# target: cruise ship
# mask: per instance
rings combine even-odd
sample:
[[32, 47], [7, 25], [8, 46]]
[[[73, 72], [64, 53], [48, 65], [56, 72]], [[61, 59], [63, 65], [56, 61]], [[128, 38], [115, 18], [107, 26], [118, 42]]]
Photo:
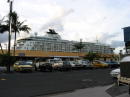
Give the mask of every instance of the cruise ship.
[[[79, 50], [75, 49], [74, 48], [74, 44], [79, 43], [78, 41], [71, 41], [62, 39], [61, 36], [52, 29], [49, 29], [49, 32], [45, 33], [47, 34], [43, 36], [37, 36], [37, 35], [24, 38], [17, 40], [17, 44], [16, 49], [19, 50], [34, 50], [39, 51], [54, 52], [79, 52]], [[84, 53], [91, 52], [97, 53], [108, 54], [113, 54], [113, 52], [114, 48], [113, 48], [108, 45], [101, 44], [97, 43], [86, 42], [82, 42], [83, 45], [84, 43], [84, 47], [83, 47], [80, 52], [86, 52]]]

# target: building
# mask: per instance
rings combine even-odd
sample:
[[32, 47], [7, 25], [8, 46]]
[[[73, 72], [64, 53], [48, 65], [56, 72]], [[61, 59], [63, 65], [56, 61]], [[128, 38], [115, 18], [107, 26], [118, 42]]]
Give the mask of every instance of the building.
[[[48, 33], [44, 36], [33, 36], [17, 40], [17, 45], [16, 50], [34, 50], [39, 51], [54, 52], [79, 52], [78, 50], [74, 49], [74, 46], [72, 46], [76, 43], [78, 43], [78, 41], [74, 41], [64, 40], [61, 38], [59, 34], [55, 33]], [[97, 43], [83, 42], [81, 43], [84, 44], [83, 50], [82, 48], [81, 51], [83, 53], [92, 52], [96, 53], [109, 54], [113, 54], [113, 50], [115, 49], [107, 45]]]
[[125, 27], [123, 28], [124, 36], [124, 40], [125, 44], [126, 54], [130, 54], [130, 25], [129, 27]]

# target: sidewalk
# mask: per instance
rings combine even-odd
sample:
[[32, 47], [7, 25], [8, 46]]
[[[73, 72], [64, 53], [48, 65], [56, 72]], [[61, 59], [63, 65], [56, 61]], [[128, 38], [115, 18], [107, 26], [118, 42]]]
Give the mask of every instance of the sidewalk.
[[44, 96], [45, 97], [112, 97], [110, 95], [105, 92], [105, 90], [106, 90], [112, 86], [105, 86], [103, 87], [98, 87], [92, 88], [82, 89], [72, 92], [68, 93], [56, 94], [58, 95]]
[[[65, 93], [51, 95], [45, 96], [39, 96], [42, 97], [113, 97], [107, 93], [106, 90], [110, 88], [112, 85], [109, 86], [99, 87], [98, 87], [83, 89], [77, 90], [73, 92]], [[130, 97], [128, 93], [124, 93], [124, 94], [117, 96], [113, 96], [116, 97]]]

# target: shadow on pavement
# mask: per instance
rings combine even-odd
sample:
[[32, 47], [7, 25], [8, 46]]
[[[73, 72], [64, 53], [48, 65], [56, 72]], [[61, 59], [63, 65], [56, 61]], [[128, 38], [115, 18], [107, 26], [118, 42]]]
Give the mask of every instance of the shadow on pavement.
[[114, 85], [105, 91], [107, 92], [107, 93], [113, 97], [115, 97], [123, 94], [126, 93], [128, 94], [128, 86], [122, 86], [124, 85], [120, 86]]

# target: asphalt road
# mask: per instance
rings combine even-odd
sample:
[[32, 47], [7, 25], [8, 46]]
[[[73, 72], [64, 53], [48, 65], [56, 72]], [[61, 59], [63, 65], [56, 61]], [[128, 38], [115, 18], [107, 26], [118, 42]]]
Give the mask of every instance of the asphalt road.
[[37, 96], [53, 94], [61, 92], [73, 91], [79, 89], [87, 88], [89, 87], [102, 86], [109, 85], [113, 83], [113, 81], [109, 73], [112, 70], [110, 69], [96, 69], [92, 70], [74, 70], [66, 72], [54, 71], [56, 72], [42, 72], [24, 73], [18, 73], [4, 74], [0, 74], [0, 97], [37, 97]]

